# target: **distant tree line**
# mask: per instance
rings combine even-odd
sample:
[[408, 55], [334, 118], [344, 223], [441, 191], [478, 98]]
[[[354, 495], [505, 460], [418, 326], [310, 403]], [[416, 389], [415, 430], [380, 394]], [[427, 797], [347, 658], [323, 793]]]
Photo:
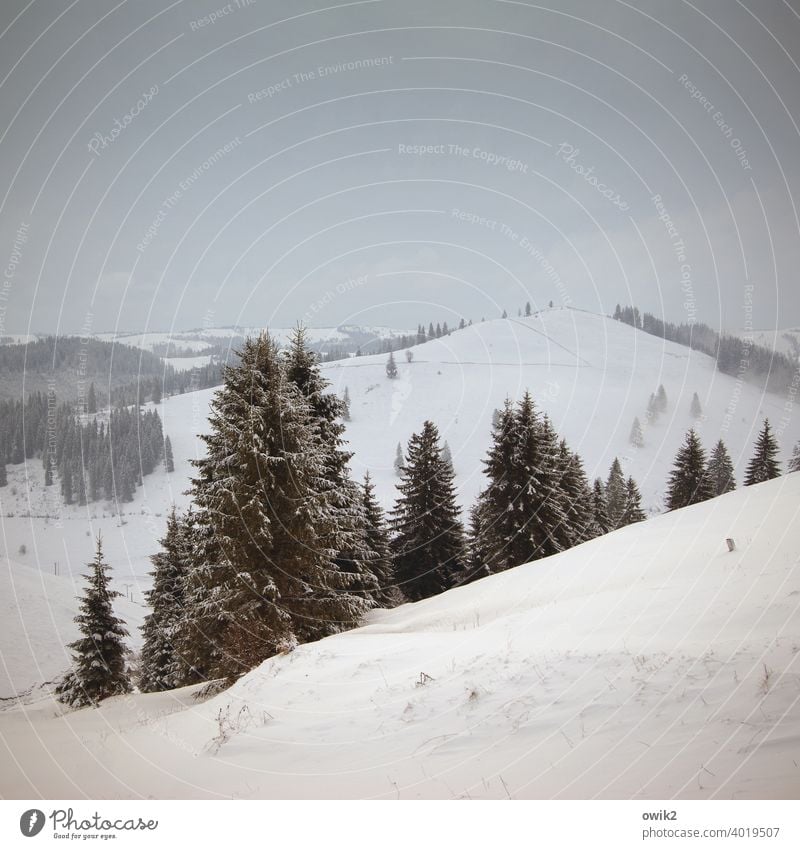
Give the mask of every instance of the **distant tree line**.
[[54, 393], [32, 393], [26, 401], [0, 401], [0, 487], [7, 484], [7, 464], [17, 464], [39, 457], [44, 467], [44, 482], [47, 487], [58, 481], [64, 504], [85, 504], [104, 499], [130, 502], [144, 475], [152, 472], [163, 457], [168, 471], [174, 469], [171, 446], [163, 434], [161, 419], [155, 409], [144, 411], [137, 405], [115, 409], [97, 417], [95, 386], [90, 384], [86, 405], [92, 412], [82, 413], [70, 404], [58, 403]]
[[665, 321], [647, 312], [641, 313], [637, 307], [628, 306], [622, 307], [617, 303], [613, 317], [618, 320], [658, 337], [698, 350], [714, 358], [720, 372], [748, 380], [775, 392], [784, 392], [790, 389], [798, 371], [798, 363], [785, 354], [731, 334], [721, 334], [707, 325], [695, 322], [678, 324]]

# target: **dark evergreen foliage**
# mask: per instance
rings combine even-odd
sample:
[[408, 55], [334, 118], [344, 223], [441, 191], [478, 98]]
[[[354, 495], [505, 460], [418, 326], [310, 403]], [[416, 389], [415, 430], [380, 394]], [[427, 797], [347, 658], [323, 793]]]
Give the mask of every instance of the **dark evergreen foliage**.
[[714, 495], [712, 483], [706, 472], [706, 456], [696, 432], [690, 428], [682, 445], [677, 454], [669, 480], [666, 501], [669, 511], [705, 501]]
[[299, 641], [315, 639], [356, 624], [373, 602], [348, 589], [368, 572], [355, 575], [341, 570], [335, 560], [352, 545], [361, 543], [349, 523], [342, 524], [344, 514], [331, 481], [348, 455], [335, 456], [331, 448], [340, 439], [333, 421], [323, 415], [340, 413], [338, 399], [323, 392], [312, 365], [289, 352], [285, 361], [267, 334], [245, 341], [236, 366], [225, 367], [225, 382], [212, 399], [206, 458], [194, 462], [198, 472], [191, 490], [198, 511], [195, 522], [206, 527], [204, 559], [189, 594], [199, 626], [218, 648], [207, 660], [206, 676], [230, 679]]
[[464, 533], [456, 503], [452, 466], [442, 459], [438, 430], [432, 422], [426, 421], [421, 432], [411, 436], [398, 487], [400, 494], [391, 516], [391, 545], [395, 578], [400, 589], [409, 600], [416, 601], [439, 593], [455, 585], [464, 575], [466, 556]]
[[74, 708], [98, 703], [108, 697], [131, 692], [131, 686], [125, 660], [126, 649], [123, 640], [128, 634], [123, 621], [113, 613], [113, 600], [121, 594], [109, 589], [109, 567], [104, 561], [100, 536], [97, 537], [95, 558], [89, 565], [90, 572], [86, 575], [87, 586], [80, 601], [79, 613], [75, 618], [82, 636], [68, 646], [73, 651], [73, 666], [56, 689], [56, 694], [60, 701]]
[[615, 458], [611, 465], [604, 489], [606, 507], [610, 528], [614, 529], [621, 526], [628, 497], [626, 482], [619, 459]]
[[779, 462], [776, 458], [779, 450], [779, 446], [770, 426], [768, 419], [765, 419], [761, 430], [755, 444], [754, 453], [747, 467], [743, 485], [748, 486], [760, 483], [776, 478], [781, 474]]
[[152, 610], [142, 625], [143, 645], [140, 660], [139, 687], [144, 693], [171, 689], [183, 684], [183, 664], [175, 649], [174, 640], [184, 613], [185, 603], [184, 594], [191, 561], [190, 554], [190, 541], [184, 534], [186, 525], [173, 507], [167, 520], [166, 532], [161, 541], [161, 550], [150, 558], [154, 568], [152, 589], [146, 593], [146, 599]]
[[734, 468], [724, 442], [720, 439], [712, 450], [707, 467], [707, 476], [711, 485], [713, 495], [717, 496], [735, 490], [736, 486]]
[[164, 459], [165, 469], [167, 473], [171, 473], [175, 470], [172, 446], [169, 436], [166, 436], [164, 446]]

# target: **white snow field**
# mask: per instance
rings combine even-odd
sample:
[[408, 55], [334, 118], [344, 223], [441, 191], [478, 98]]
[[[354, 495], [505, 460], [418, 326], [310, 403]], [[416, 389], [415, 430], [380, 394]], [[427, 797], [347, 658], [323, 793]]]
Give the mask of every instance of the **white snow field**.
[[[656, 338], [606, 317], [574, 309], [555, 308], [529, 318], [487, 321], [413, 348], [412, 362], [397, 351], [398, 378], [390, 381], [385, 374], [386, 355], [356, 357], [322, 367], [337, 392], [350, 392], [352, 416], [346, 435], [355, 454], [350, 464], [357, 478], [369, 469], [385, 508], [392, 507], [398, 480], [392, 465], [398, 441], [404, 442], [429, 418], [436, 422], [453, 453], [460, 505], [468, 509], [483, 483], [482, 461], [488, 447], [492, 412], [507, 396], [517, 400], [527, 388], [585, 462], [588, 475], [605, 475], [615, 455], [622, 459], [624, 470], [639, 481], [646, 509], [654, 513], [663, 509], [663, 494], [673, 458], [689, 426], [696, 426], [707, 449], [722, 435], [736, 466], [740, 482], [763, 416], [769, 416], [779, 438], [784, 464], [800, 434], [800, 417], [787, 412], [787, 399], [718, 372], [711, 357]], [[0, 489], [0, 557], [5, 556], [11, 583], [21, 565], [53, 575], [57, 565], [59, 575], [72, 581], [63, 602], [67, 620], [85, 564], [93, 556], [93, 536], [100, 531], [117, 588], [140, 602], [149, 585], [150, 555], [156, 552], [170, 505], [186, 506], [192, 458], [200, 456], [205, 448], [198, 435], [206, 431], [208, 404], [215, 390], [207, 389], [165, 399], [159, 407], [166, 433], [172, 440], [176, 471], [169, 475], [161, 467], [145, 478], [132, 503], [61, 507], [55, 494], [44, 488], [41, 460], [8, 467], [9, 486]], [[42, 681], [34, 664], [0, 675], [0, 697], [13, 696], [12, 680], [23, 690]], [[4, 657], [26, 656], [27, 638], [19, 628], [3, 625], [1, 649]], [[645, 414], [648, 397], [663, 382], [670, 406], [655, 424], [646, 424]], [[645, 447], [635, 449], [627, 442], [634, 416], [641, 418]], [[702, 402], [704, 420], [694, 422], [689, 411], [694, 391]], [[48, 652], [55, 658], [61, 631], [52, 631]], [[32, 618], [21, 608], [23, 622]]]
[[[194, 687], [168, 693], [113, 698], [96, 708], [67, 713], [48, 699], [0, 710], [0, 738], [5, 751], [0, 772], [0, 795], [7, 798], [227, 797], [270, 798], [797, 798], [800, 794], [800, 474], [793, 474], [623, 529], [546, 560], [531, 563], [422, 602], [372, 614], [367, 625], [266, 661], [228, 690], [201, 704], [193, 700]], [[725, 538], [734, 537], [736, 549], [729, 553]]]

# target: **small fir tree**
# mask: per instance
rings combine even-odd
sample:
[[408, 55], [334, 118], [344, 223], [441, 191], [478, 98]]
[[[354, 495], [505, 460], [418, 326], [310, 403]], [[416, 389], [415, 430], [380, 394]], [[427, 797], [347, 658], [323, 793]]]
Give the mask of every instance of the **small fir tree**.
[[401, 475], [402, 471], [404, 467], [404, 457], [402, 445], [399, 441], [396, 448], [396, 450], [393, 465], [395, 472], [398, 476]]
[[398, 490], [400, 494], [391, 516], [393, 567], [399, 587], [409, 600], [416, 601], [444, 591], [455, 585], [463, 575], [466, 558], [465, 538], [456, 501], [452, 467], [442, 459], [438, 430], [432, 422], [426, 421], [421, 432], [411, 436]]
[[640, 448], [644, 446], [644, 439], [640, 421], [638, 417], [635, 416], [629, 436], [629, 443], [636, 448]]
[[168, 518], [165, 535], [160, 541], [161, 550], [150, 558], [154, 568], [152, 589], [146, 593], [146, 599], [152, 610], [142, 625], [143, 645], [140, 661], [139, 686], [144, 693], [173, 689], [181, 684], [180, 674], [183, 664], [175, 649], [175, 638], [185, 607], [184, 591], [190, 562], [189, 551], [189, 541], [184, 534], [185, 525], [173, 507]]
[[662, 383], [658, 388], [655, 398], [658, 411], [661, 413], [666, 412], [668, 405], [667, 395]]
[[622, 521], [627, 501], [627, 486], [619, 459], [615, 457], [610, 468], [608, 477], [605, 486], [606, 507], [609, 521], [609, 527], [613, 529], [619, 527]]
[[165, 472], [172, 473], [175, 469], [172, 445], [169, 436], [165, 438], [164, 452]]
[[776, 458], [779, 450], [779, 446], [767, 418], [765, 420], [756, 442], [754, 452], [746, 470], [744, 485], [748, 486], [764, 482], [780, 476], [780, 465]]
[[607, 533], [611, 530], [611, 523], [608, 512], [604, 483], [599, 477], [595, 479], [593, 487], [593, 515], [595, 535], [601, 535]]
[[80, 601], [79, 613], [75, 619], [82, 636], [68, 646], [73, 651], [73, 666], [56, 689], [57, 699], [72, 707], [80, 707], [92, 704], [96, 705], [105, 698], [130, 692], [131, 685], [125, 661], [126, 650], [123, 640], [128, 634], [123, 621], [114, 614], [113, 600], [122, 594], [109, 589], [109, 566], [104, 562], [101, 539], [98, 534], [94, 559], [89, 565], [90, 572], [85, 575], [87, 586]]
[[787, 471], [791, 473], [800, 471], [800, 441], [798, 441], [793, 448], [793, 452], [788, 464]]
[[696, 432], [690, 428], [683, 444], [677, 453], [668, 484], [667, 506], [670, 511], [708, 500], [714, 495], [712, 484], [706, 472], [706, 456]]
[[386, 374], [389, 379], [395, 379], [398, 375], [398, 371], [393, 352], [390, 352], [389, 357], [386, 364]]
[[620, 525], [625, 526], [639, 522], [644, 521], [646, 517], [641, 505], [641, 494], [637, 485], [633, 477], [629, 477], [626, 483], [626, 503]]
[[707, 476], [711, 484], [713, 495], [718, 496], [732, 491], [736, 488], [734, 468], [726, 447], [721, 438], [712, 450], [707, 467]]
[[697, 420], [701, 419], [703, 414], [702, 407], [698, 394], [694, 391], [690, 406], [690, 413], [693, 419]]
[[375, 602], [382, 607], [390, 607], [397, 603], [397, 595], [392, 567], [388, 531], [384, 515], [375, 493], [375, 487], [368, 472], [366, 472], [361, 490], [364, 514], [366, 519], [365, 528], [365, 546], [372, 556], [369, 561], [370, 567], [377, 579], [378, 591], [374, 595]]

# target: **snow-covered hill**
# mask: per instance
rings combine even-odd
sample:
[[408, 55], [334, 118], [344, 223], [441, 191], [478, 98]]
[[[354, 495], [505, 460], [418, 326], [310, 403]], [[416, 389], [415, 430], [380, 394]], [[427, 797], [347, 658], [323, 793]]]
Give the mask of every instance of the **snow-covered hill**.
[[[800, 474], [794, 474], [609, 534], [552, 558], [527, 565], [413, 605], [374, 613], [368, 625], [271, 659], [210, 701], [194, 703], [191, 690], [110, 699], [100, 707], [55, 717], [51, 701], [0, 711], [0, 734], [11, 755], [0, 774], [0, 795], [7, 798], [214, 797], [552, 798], [797, 798], [800, 793], [800, 564], [798, 553]], [[728, 553], [725, 538], [734, 537], [737, 550]]]
[[[467, 509], [483, 483], [481, 460], [487, 451], [492, 412], [507, 396], [516, 399], [529, 388], [540, 410], [549, 412], [559, 430], [584, 459], [589, 475], [606, 474], [614, 455], [621, 457], [625, 471], [638, 479], [647, 509], [660, 511], [669, 469], [687, 428], [696, 425], [707, 448], [723, 436], [741, 477], [763, 416], [769, 416], [777, 430], [784, 462], [800, 435], [800, 419], [785, 414], [785, 399], [719, 373], [710, 357], [654, 337], [607, 318], [572, 309], [554, 309], [530, 318], [487, 321], [413, 348], [410, 364], [402, 351], [396, 354], [400, 376], [390, 381], [385, 374], [386, 355], [358, 357], [324, 366], [325, 373], [339, 393], [348, 387], [353, 417], [346, 430], [354, 455], [351, 465], [357, 477], [370, 470], [385, 508], [393, 504], [397, 479], [392, 465], [397, 442], [406, 442], [428, 417], [437, 423], [453, 454], [460, 502]], [[176, 472], [167, 475], [162, 468], [146, 477], [132, 504], [63, 507], [45, 490], [40, 460], [8, 469], [9, 486], [0, 489], [2, 524], [0, 554], [52, 576], [57, 562], [60, 575], [77, 579], [93, 552], [92, 536], [100, 532], [119, 590], [127, 582], [138, 602], [149, 585], [150, 557], [157, 549], [171, 503], [186, 507], [192, 460], [204, 450], [198, 435], [206, 431], [208, 405], [215, 390], [209, 389], [168, 398], [158, 407], [175, 455]], [[644, 423], [649, 393], [664, 384], [670, 407], [655, 425]], [[645, 446], [635, 450], [627, 441], [634, 416], [642, 418]], [[694, 423], [689, 411], [693, 392], [700, 396], [705, 419]], [[11, 633], [4, 640], [24, 639], [24, 635]], [[64, 604], [74, 605], [72, 590]]]
[[[487, 451], [492, 412], [508, 397], [517, 400], [529, 388], [540, 410], [549, 413], [559, 431], [584, 459], [589, 476], [606, 476], [613, 457], [620, 456], [625, 472], [638, 479], [648, 511], [661, 511], [668, 472], [688, 427], [695, 426], [708, 450], [722, 436], [728, 447], [741, 480], [757, 432], [765, 415], [778, 430], [784, 460], [800, 436], [800, 417], [785, 414], [785, 397], [764, 393], [757, 387], [720, 373], [709, 356], [657, 338], [606, 317], [572, 309], [552, 309], [530, 318], [487, 321], [413, 348], [410, 363], [401, 351], [396, 356], [400, 376], [388, 381], [385, 372], [386, 355], [358, 358], [324, 365], [325, 374], [340, 394], [347, 386], [351, 399], [352, 420], [346, 430], [354, 452], [353, 471], [359, 476], [369, 469], [388, 505], [397, 479], [392, 466], [398, 441], [405, 444], [427, 417], [436, 423], [452, 450], [462, 506], [471, 504], [483, 483], [481, 460]], [[656, 423], [646, 423], [648, 396], [663, 383], [670, 405]], [[646, 445], [636, 449], [628, 441], [634, 417], [640, 417]], [[696, 422], [689, 413], [693, 392], [699, 395], [704, 417]]]

